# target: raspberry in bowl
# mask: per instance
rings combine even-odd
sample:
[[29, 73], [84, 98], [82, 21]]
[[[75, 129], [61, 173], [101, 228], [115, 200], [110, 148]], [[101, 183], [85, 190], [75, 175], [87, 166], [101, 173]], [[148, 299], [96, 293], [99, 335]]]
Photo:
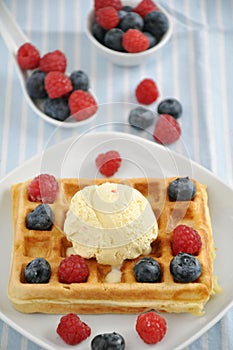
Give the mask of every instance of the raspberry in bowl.
[[170, 17], [166, 10], [164, 9], [153, 0], [116, 0], [112, 1], [106, 0], [95, 0], [93, 8], [87, 16], [86, 27], [86, 33], [89, 39], [100, 54], [110, 60], [112, 63], [123, 66], [132, 66], [139, 65], [152, 58], [158, 50], [162, 48], [167, 43], [171, 36], [172, 32], [172, 22]]

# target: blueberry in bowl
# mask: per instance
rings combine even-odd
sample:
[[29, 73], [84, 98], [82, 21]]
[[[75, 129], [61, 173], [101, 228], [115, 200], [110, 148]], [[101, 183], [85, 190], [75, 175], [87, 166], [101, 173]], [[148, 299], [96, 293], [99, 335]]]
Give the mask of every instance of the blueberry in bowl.
[[[172, 34], [172, 22], [170, 17], [166, 10], [159, 5], [153, 0], [143, 0], [135, 1], [131, 0], [117, 1], [117, 8], [114, 8], [114, 3], [103, 10], [103, 8], [98, 8], [95, 4], [99, 4], [97, 0], [94, 3], [94, 7], [87, 16], [86, 25], [86, 34], [99, 53], [115, 64], [125, 66], [133, 66], [142, 64], [148, 59], [152, 58], [158, 50], [160, 50], [168, 41]], [[116, 34], [116, 45], [111, 41], [109, 45], [109, 32]], [[154, 17], [157, 17], [156, 33], [151, 29], [154, 25]], [[156, 14], [150, 18], [152, 12]], [[148, 17], [145, 27], [145, 20], [148, 15]], [[115, 30], [119, 28], [122, 32]], [[108, 13], [108, 8], [111, 8]]]

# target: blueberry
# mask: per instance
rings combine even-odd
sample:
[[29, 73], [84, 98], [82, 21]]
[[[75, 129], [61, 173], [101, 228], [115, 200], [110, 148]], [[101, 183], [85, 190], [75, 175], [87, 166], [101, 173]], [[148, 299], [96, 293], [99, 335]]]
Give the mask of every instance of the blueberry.
[[146, 258], [142, 258], [135, 264], [134, 269], [134, 274], [137, 282], [151, 283], [160, 282], [161, 278], [162, 275], [160, 266], [158, 262], [152, 258], [150, 257], [144, 257]]
[[89, 79], [87, 75], [84, 71], [79, 70], [71, 73], [70, 78], [74, 90], [81, 90], [88, 91], [89, 87]]
[[118, 13], [119, 19], [122, 20], [128, 12], [123, 10], [119, 10]]
[[124, 51], [122, 44], [122, 37], [124, 33], [121, 29], [117, 28], [113, 28], [106, 32], [104, 39], [104, 45], [109, 48], [116, 51]]
[[92, 340], [91, 345], [91, 349], [94, 350], [124, 350], [125, 348], [125, 342], [123, 337], [119, 334], [115, 332], [111, 333], [108, 333], [96, 335]]
[[183, 282], [185, 283], [194, 281], [201, 275], [202, 269], [201, 265], [198, 259], [194, 256], [190, 254], [184, 253], [180, 253], [177, 255], [171, 260], [170, 265], [170, 271], [174, 278], [176, 282]]
[[60, 121], [64, 121], [65, 119], [69, 117], [70, 113], [70, 108], [69, 110], [68, 102], [66, 98], [61, 98], [51, 99], [49, 98], [45, 100], [44, 107], [43, 106], [44, 113], [52, 118]]
[[28, 79], [26, 83], [26, 88], [28, 93], [31, 98], [37, 99], [41, 99], [47, 97], [47, 93], [44, 86], [45, 73], [39, 70], [35, 70]]
[[164, 13], [157, 11], [151, 11], [153, 12], [149, 12], [144, 18], [144, 31], [150, 32], [152, 35], [156, 37], [158, 43], [160, 41], [163, 35], [167, 32], [168, 28], [168, 20]]
[[54, 216], [52, 210], [49, 205], [45, 204], [40, 204], [26, 216], [26, 226], [28, 229], [39, 230], [50, 230], [52, 226], [54, 218]]
[[107, 32], [96, 22], [94, 22], [92, 26], [92, 33], [93, 35], [99, 42], [103, 44], [105, 32]]
[[137, 128], [141, 129], [145, 129], [149, 127], [153, 122], [154, 118], [154, 116], [153, 112], [148, 109], [141, 107], [136, 107], [136, 108], [131, 110], [129, 116], [128, 120], [130, 125]]
[[160, 103], [158, 106], [157, 110], [159, 114], [168, 114], [172, 115], [175, 119], [177, 119], [181, 116], [182, 112], [182, 108], [181, 103], [177, 100], [173, 98], [169, 98], [160, 102]]
[[127, 12], [131, 12], [133, 9], [133, 7], [128, 5], [126, 5], [122, 7], [122, 10]]
[[174, 180], [169, 184], [168, 189], [168, 194], [171, 201], [188, 201], [192, 199], [195, 196], [196, 192], [196, 187], [193, 181], [190, 180], [189, 177], [184, 177], [182, 178], [178, 178]]
[[149, 48], [154, 47], [156, 45], [157, 41], [155, 37], [155, 35], [154, 37], [151, 33], [147, 32], [143, 32], [144, 36], [145, 34], [149, 40], [150, 45]]
[[142, 30], [144, 23], [143, 18], [138, 14], [134, 12], [128, 12], [119, 23], [119, 28], [123, 30], [125, 32], [129, 29], [135, 29]]
[[46, 283], [49, 281], [51, 274], [51, 267], [47, 260], [43, 258], [36, 258], [30, 262], [26, 267], [24, 271], [24, 277], [26, 282], [29, 283]]

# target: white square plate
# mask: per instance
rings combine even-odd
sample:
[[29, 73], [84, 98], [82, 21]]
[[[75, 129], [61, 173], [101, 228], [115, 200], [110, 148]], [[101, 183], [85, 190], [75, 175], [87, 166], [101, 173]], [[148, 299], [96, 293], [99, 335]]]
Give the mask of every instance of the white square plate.
[[[134, 177], [151, 177], [190, 176], [207, 185], [214, 237], [217, 254], [214, 267], [215, 273], [219, 278], [219, 282], [223, 289], [222, 293], [217, 295], [211, 299], [205, 308], [206, 312], [204, 316], [198, 317], [186, 314], [165, 314], [168, 326], [167, 334], [163, 340], [155, 346], [157, 350], [179, 350], [188, 345], [200, 336], [219, 320], [233, 304], [233, 280], [232, 257], [233, 235], [232, 236], [233, 218], [232, 204], [233, 200], [233, 190], [221, 182], [207, 170], [200, 166], [160, 145], [129, 134], [110, 132], [100, 132], [89, 134], [66, 140], [59, 144], [48, 149], [40, 156], [35, 157], [18, 168], [1, 181], [0, 211], [1, 233], [0, 258], [1, 271], [0, 288], [1, 292], [0, 303], [0, 317], [18, 331], [45, 349], [55, 350], [70, 349], [59, 337], [56, 333], [56, 328], [61, 316], [57, 315], [46, 315], [38, 314], [28, 315], [22, 314], [14, 310], [7, 298], [7, 289], [13, 233], [11, 221], [11, 205], [10, 188], [13, 183], [24, 181], [41, 173], [49, 173], [58, 177], [87, 177], [91, 178], [100, 177], [95, 164], [95, 159], [98, 154], [113, 149], [118, 150], [123, 160], [122, 165], [116, 175], [121, 178]], [[136, 315], [81, 315], [81, 319], [91, 327], [92, 333], [90, 337], [75, 347], [78, 350], [85, 350], [90, 347], [91, 340], [96, 334], [115, 331], [123, 335], [128, 350], [138, 349], [142, 350], [150, 348], [138, 336], [135, 330]]]

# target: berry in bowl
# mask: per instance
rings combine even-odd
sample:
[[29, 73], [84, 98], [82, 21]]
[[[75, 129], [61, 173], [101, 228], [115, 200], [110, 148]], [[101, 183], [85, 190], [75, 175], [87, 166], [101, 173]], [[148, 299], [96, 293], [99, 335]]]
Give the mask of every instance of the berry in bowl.
[[94, 7], [87, 17], [86, 32], [89, 39], [96, 48], [98, 52], [107, 58], [113, 63], [124, 66], [132, 66], [139, 65], [148, 59], [154, 56], [157, 51], [165, 45], [170, 38], [172, 33], [172, 22], [170, 17], [166, 10], [152, 0], [129, 1], [113, 0], [115, 1], [103, 0], [94, 0]]

